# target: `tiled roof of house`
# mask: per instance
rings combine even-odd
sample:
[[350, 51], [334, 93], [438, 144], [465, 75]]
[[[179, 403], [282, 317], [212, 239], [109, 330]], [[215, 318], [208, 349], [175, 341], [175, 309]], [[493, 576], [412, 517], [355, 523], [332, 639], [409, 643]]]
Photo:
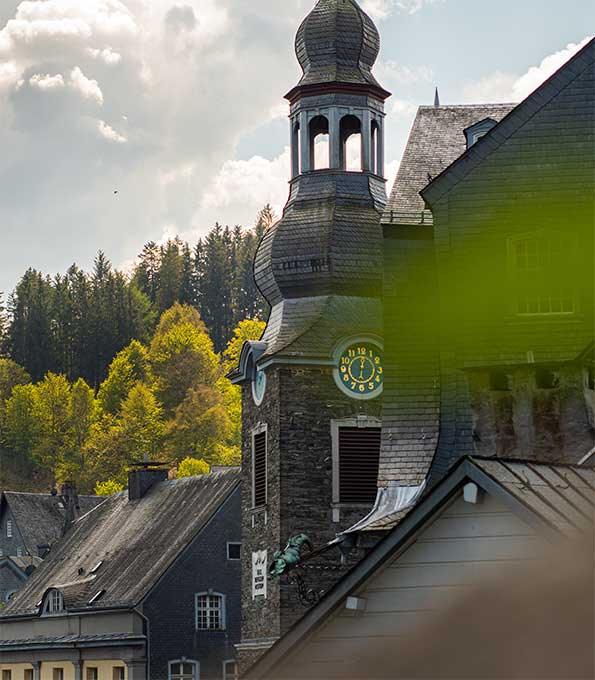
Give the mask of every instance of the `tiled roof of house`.
[[[38, 546], [45, 545], [53, 545], [62, 535], [65, 518], [65, 510], [58, 495], [4, 491], [1, 498], [9, 507], [14, 517], [28, 553], [32, 556], [38, 556]], [[105, 500], [105, 498], [93, 496], [79, 496], [79, 516], [83, 516]]]
[[[64, 539], [57, 544], [49, 557], [35, 574], [15, 596], [2, 615], [7, 616], [37, 612], [39, 603], [49, 589], [56, 588], [62, 592], [68, 609], [77, 609], [134, 606], [142, 600], [182, 551], [194, 538], [239, 485], [240, 477], [237, 469], [155, 484], [142, 499], [129, 501], [127, 491], [111, 497], [93, 511], [77, 521]], [[99, 593], [103, 593], [93, 605], [87, 603]]]
[[500, 121], [514, 108], [515, 104], [485, 104], [479, 105], [445, 106], [423, 106], [419, 108], [383, 218], [383, 224], [407, 225], [432, 224], [431, 212], [425, 210], [425, 204], [419, 192], [466, 151], [467, 145], [465, 129], [487, 118]]

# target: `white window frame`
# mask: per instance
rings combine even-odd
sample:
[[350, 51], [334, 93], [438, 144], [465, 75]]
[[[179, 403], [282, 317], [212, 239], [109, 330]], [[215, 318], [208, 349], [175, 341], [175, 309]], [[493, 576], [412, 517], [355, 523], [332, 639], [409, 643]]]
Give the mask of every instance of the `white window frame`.
[[46, 594], [43, 606], [43, 616], [53, 616], [61, 614], [65, 611], [63, 594], [58, 589], [52, 589]]
[[[252, 482], [251, 486], [252, 496], [252, 510], [262, 510], [266, 508], [268, 504], [268, 453], [269, 447], [268, 428], [268, 424], [261, 424], [252, 429], [251, 437], [252, 443], [252, 461], [251, 470]], [[265, 434], [265, 500], [264, 505], [256, 507], [255, 473], [255, 437], [263, 433]]]
[[200, 662], [192, 660], [183, 658], [183, 659], [168, 662], [168, 680], [174, 680], [174, 676], [172, 673], [172, 667], [177, 664], [186, 664], [194, 666], [194, 680], [200, 680]]
[[[239, 670], [238, 661], [235, 659], [227, 659], [222, 662], [223, 672], [222, 676], [223, 680], [239, 680]], [[230, 675], [227, 670], [227, 664], [235, 664], [235, 668], [236, 670], [234, 674]]]
[[[195, 629], [198, 631], [209, 631], [213, 632], [226, 630], [226, 595], [212, 590], [195, 593]], [[220, 627], [216, 628], [201, 628], [199, 625], [199, 599], [203, 597], [216, 597], [220, 598]], [[209, 617], [210, 604], [207, 607], [207, 621]]]
[[[241, 560], [242, 541], [228, 541], [226, 550], [227, 552], [227, 560], [229, 561], [236, 562], [240, 562]], [[230, 557], [230, 555], [229, 550], [230, 546], [240, 546], [240, 557], [238, 558], [234, 558]]]
[[[340, 507], [346, 507], [346, 504], [340, 503], [340, 480], [339, 433], [341, 428], [358, 428], [362, 429], [381, 428], [382, 424], [381, 419], [371, 416], [359, 416], [351, 418], [332, 420], [331, 425], [332, 451], [332, 490], [333, 522], [340, 522]], [[351, 503], [347, 507], [354, 507]]]
[[13, 529], [13, 523], [11, 519], [8, 519], [6, 525], [6, 537], [9, 538], [13, 538], [14, 534]]

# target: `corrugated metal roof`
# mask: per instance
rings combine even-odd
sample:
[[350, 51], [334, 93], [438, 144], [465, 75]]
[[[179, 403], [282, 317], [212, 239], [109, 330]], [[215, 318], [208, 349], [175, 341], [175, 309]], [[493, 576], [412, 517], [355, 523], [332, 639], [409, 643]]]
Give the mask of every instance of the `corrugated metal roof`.
[[562, 533], [567, 534], [593, 526], [595, 510], [595, 470], [591, 468], [567, 465], [545, 464], [533, 462], [472, 458], [472, 462], [529, 509]]

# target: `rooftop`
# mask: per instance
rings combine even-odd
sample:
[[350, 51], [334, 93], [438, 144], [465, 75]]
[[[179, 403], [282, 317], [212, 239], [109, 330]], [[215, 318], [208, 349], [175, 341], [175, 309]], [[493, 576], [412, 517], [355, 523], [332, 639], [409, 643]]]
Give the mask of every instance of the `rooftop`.
[[489, 117], [499, 122], [515, 108], [516, 104], [487, 104], [483, 105], [438, 106], [423, 106], [419, 108], [393, 188], [383, 218], [383, 224], [408, 225], [431, 225], [433, 221], [431, 212], [425, 209], [425, 203], [419, 192], [463, 154], [467, 148], [465, 129]]
[[[75, 523], [64, 539], [58, 543], [44, 564], [15, 596], [2, 616], [37, 614], [39, 602], [50, 588], [62, 590], [67, 609], [79, 610], [134, 606], [141, 601], [181, 552], [194, 538], [239, 485], [240, 479], [237, 469], [227, 471], [172, 481], [164, 481], [153, 486], [141, 500], [129, 501], [127, 492], [116, 494]], [[94, 603], [88, 604], [98, 593], [103, 593]]]

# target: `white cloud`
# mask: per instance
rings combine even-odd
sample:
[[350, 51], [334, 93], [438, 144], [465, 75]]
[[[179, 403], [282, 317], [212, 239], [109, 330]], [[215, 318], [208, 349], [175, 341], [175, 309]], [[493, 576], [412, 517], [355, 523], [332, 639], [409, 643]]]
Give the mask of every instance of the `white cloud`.
[[418, 12], [427, 6], [447, 1], [445, 0], [364, 0], [363, 5], [364, 10], [373, 18], [379, 20], [386, 18], [391, 12], [395, 8], [399, 11], [410, 15]]
[[104, 48], [106, 49], [100, 50], [101, 49], [87, 48], [86, 53], [93, 58], [103, 61], [106, 64], [111, 66], [119, 64], [122, 60], [122, 55], [114, 51], [109, 47]]
[[39, 74], [35, 74], [28, 80], [31, 87], [44, 91], [49, 91], [63, 89], [65, 86], [64, 77], [60, 74], [53, 75], [45, 74], [46, 75]]
[[392, 84], [405, 85], [409, 85], [422, 82], [433, 82], [435, 75], [433, 69], [428, 66], [420, 66], [412, 67], [398, 63], [392, 60], [384, 62], [380, 61], [377, 65], [375, 71], [376, 75], [380, 82], [390, 87]]
[[473, 83], [467, 84], [464, 88], [464, 101], [469, 102], [520, 102], [532, 93], [591, 40], [593, 36], [588, 36], [578, 43], [571, 43], [566, 48], [544, 58], [538, 66], [533, 66], [524, 74], [520, 76], [498, 71]]
[[116, 131], [109, 125], [104, 121], [100, 120], [98, 123], [98, 129], [100, 133], [106, 140], [119, 144], [123, 144], [127, 142], [127, 138]]
[[202, 208], [224, 208], [232, 203], [239, 203], [244, 205], [250, 214], [255, 214], [265, 203], [271, 203], [278, 215], [282, 209], [288, 194], [288, 182], [290, 170], [290, 150], [287, 146], [281, 155], [272, 160], [256, 156], [246, 161], [227, 161], [213, 181], [205, 194], [202, 204]]
[[71, 87], [85, 98], [96, 102], [97, 104], [102, 105], [104, 101], [104, 97], [97, 81], [92, 79], [87, 78], [78, 65], [70, 72], [70, 83]]

